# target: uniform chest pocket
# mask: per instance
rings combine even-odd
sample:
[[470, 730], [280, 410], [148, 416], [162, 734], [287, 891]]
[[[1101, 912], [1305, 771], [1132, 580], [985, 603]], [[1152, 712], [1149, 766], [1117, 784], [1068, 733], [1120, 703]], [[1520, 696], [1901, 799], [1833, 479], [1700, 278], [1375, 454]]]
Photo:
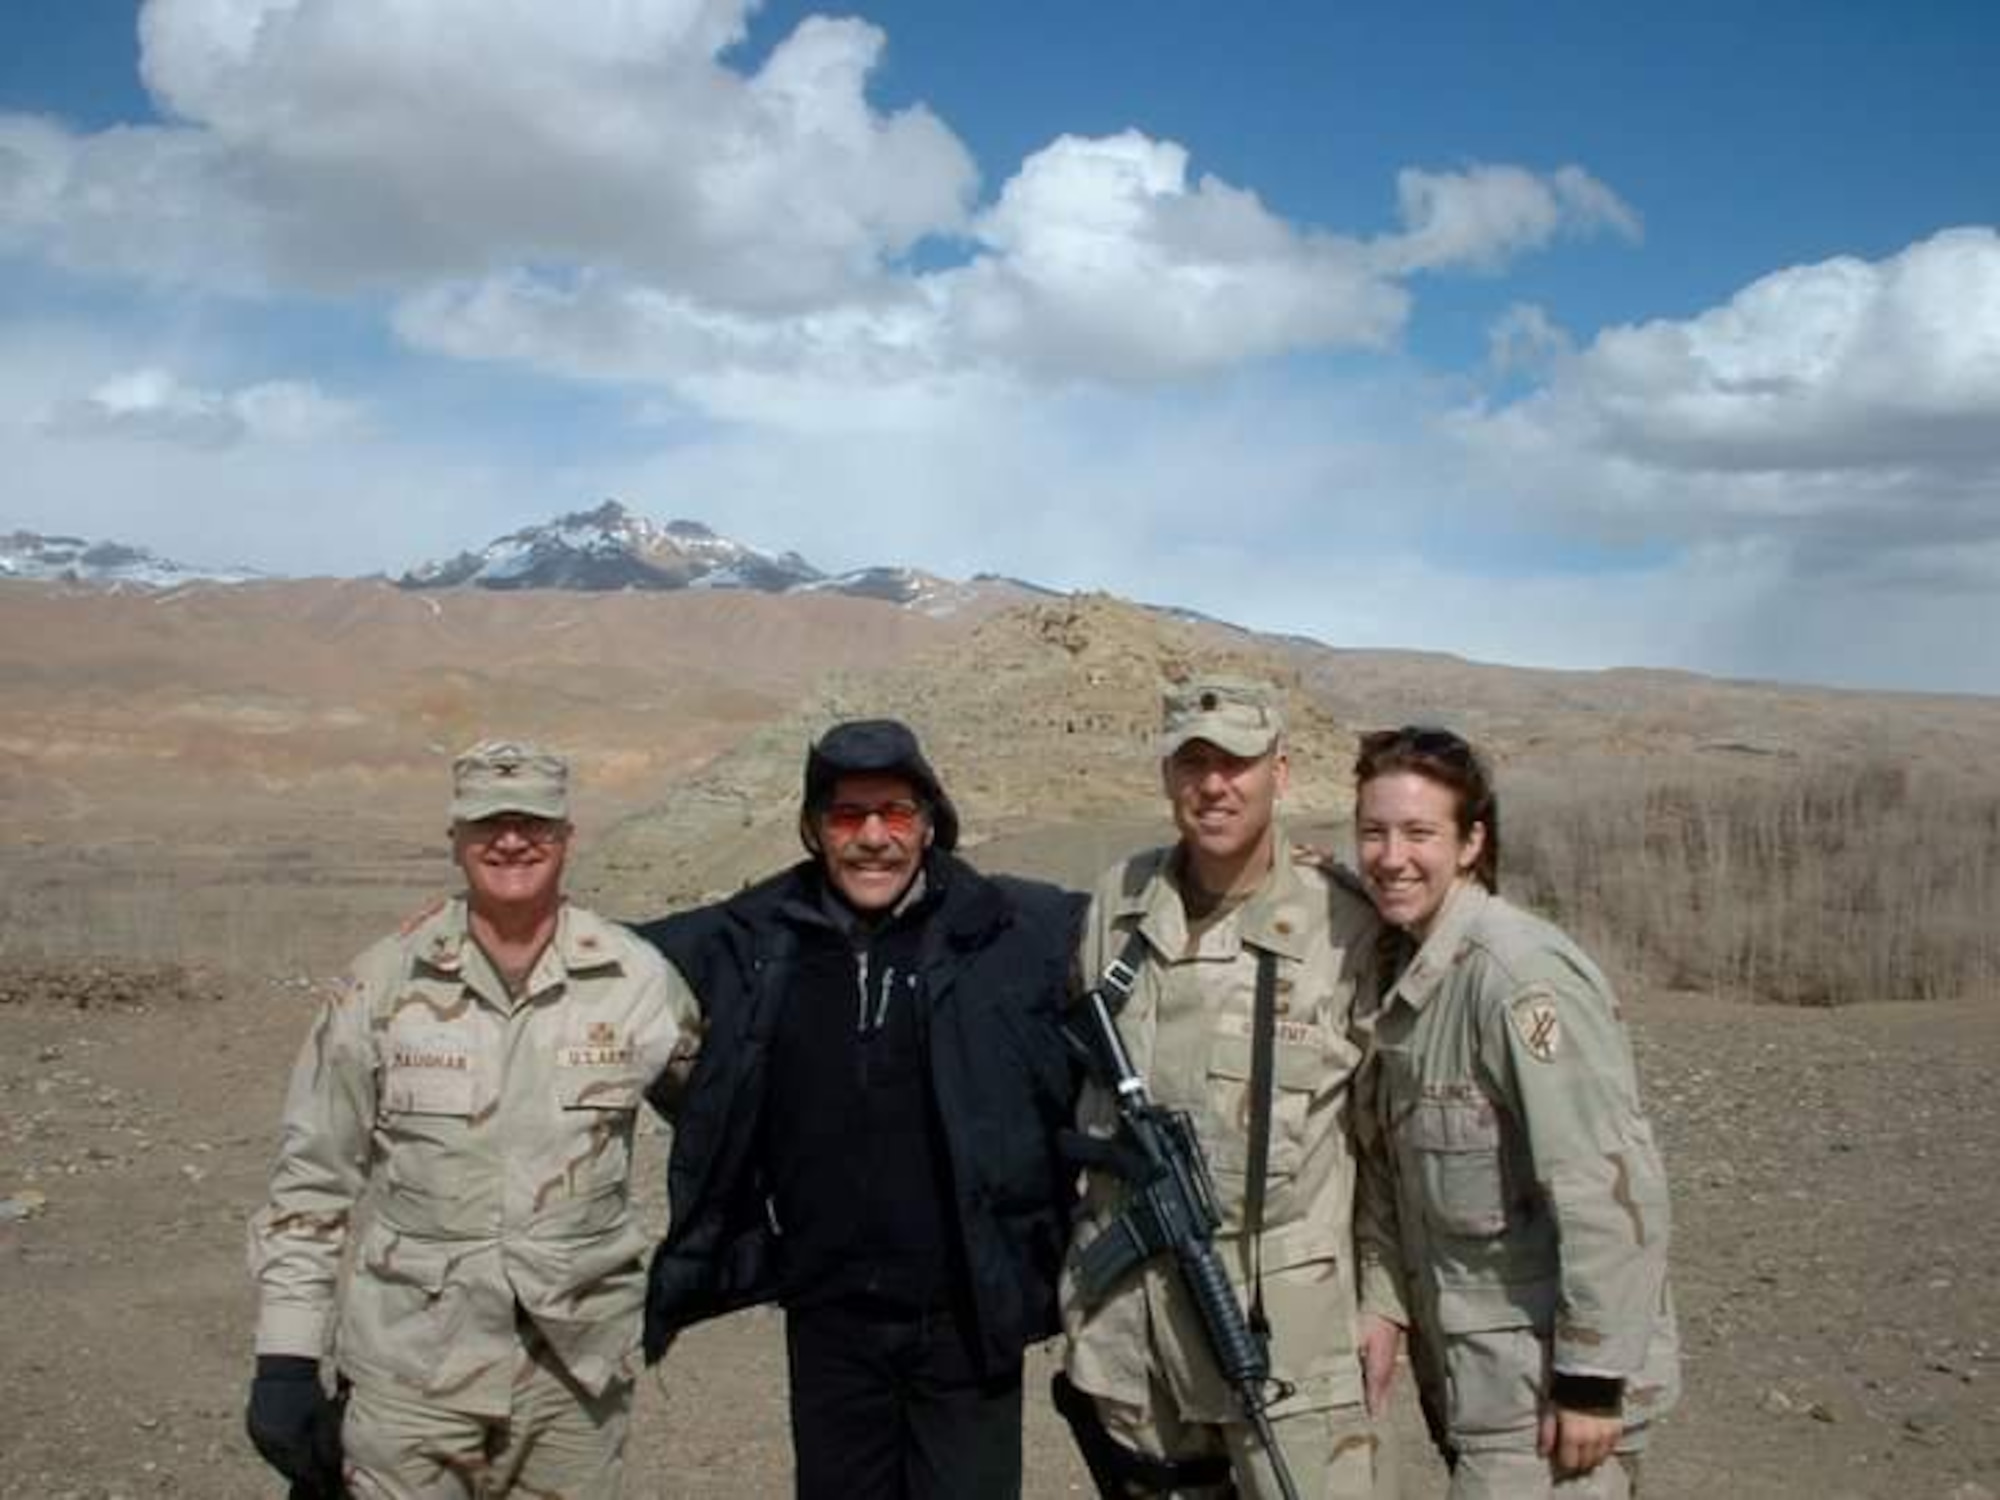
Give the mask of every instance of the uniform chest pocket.
[[644, 1081], [629, 1065], [566, 1065], [558, 1058], [554, 1088], [560, 1116], [559, 1128], [537, 1144], [532, 1158], [538, 1175], [532, 1203], [537, 1214], [552, 1214], [568, 1221], [564, 1231], [601, 1228], [622, 1215], [630, 1168], [631, 1144]]
[[565, 1110], [628, 1112], [635, 1110], [642, 1098], [643, 1080], [629, 1068], [564, 1065], [559, 1062], [556, 1072], [556, 1095], [559, 1106]]
[[1508, 1224], [1501, 1161], [1502, 1138], [1498, 1113], [1485, 1096], [1474, 1092], [1464, 1096], [1434, 1097], [1418, 1100], [1402, 1129], [1414, 1160], [1427, 1218], [1442, 1233], [1469, 1238], [1488, 1238], [1501, 1234]]
[[469, 1073], [419, 1068], [392, 1068], [385, 1074], [382, 1106], [385, 1113], [393, 1115], [425, 1115], [464, 1118], [474, 1114], [474, 1081]]
[[[1273, 1042], [1273, 1081], [1268, 1171], [1274, 1179], [1296, 1175], [1318, 1128], [1338, 1128], [1331, 1106], [1339, 1083], [1351, 1073], [1358, 1055], [1349, 1043], [1316, 1025], [1281, 1022]], [[1247, 1176], [1252, 1103], [1250, 1022], [1245, 1016], [1239, 1026], [1228, 1023], [1214, 1036], [1208, 1061], [1202, 1139], [1211, 1169], [1219, 1176]]]
[[565, 1036], [555, 1048], [553, 1061], [557, 1099], [562, 1109], [628, 1111], [636, 1109], [646, 1082], [634, 1038], [612, 1022], [598, 1020]]
[[392, 1026], [385, 1045], [381, 1108], [386, 1114], [467, 1117], [475, 1112], [475, 1082], [469, 1038], [460, 1029], [447, 1026], [418, 1027]]

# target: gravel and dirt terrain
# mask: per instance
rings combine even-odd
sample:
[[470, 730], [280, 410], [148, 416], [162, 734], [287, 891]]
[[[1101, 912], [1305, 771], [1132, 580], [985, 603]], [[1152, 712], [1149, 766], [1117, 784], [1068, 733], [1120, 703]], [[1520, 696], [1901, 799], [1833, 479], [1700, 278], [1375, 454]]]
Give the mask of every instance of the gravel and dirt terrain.
[[[1353, 729], [1417, 716], [1469, 724], [1517, 784], [1535, 774], [1580, 803], [1589, 785], [1562, 757], [1586, 746], [1600, 776], [1634, 779], [1695, 767], [1732, 783], [1871, 755], [1989, 785], [2000, 700], [1897, 699], [1646, 674], [1539, 674], [1394, 653], [1335, 653], [1085, 598], [959, 623], [914, 620], [871, 602], [536, 595], [432, 601], [365, 584], [307, 583], [156, 597], [12, 586], [0, 596], [0, 1185], [0, 1497], [274, 1496], [282, 1492], [241, 1435], [253, 1303], [244, 1268], [244, 1223], [265, 1189], [285, 1074], [310, 1018], [313, 984], [448, 882], [442, 810], [449, 752], [490, 731], [542, 733], [575, 753], [583, 778], [574, 891], [612, 916], [639, 917], [725, 890], [793, 855], [798, 764], [807, 736], [841, 714], [894, 712], [918, 724], [961, 808], [979, 862], [1075, 883], [1160, 832], [1150, 727], [1160, 681], [1190, 663], [1271, 675], [1294, 693], [1297, 833], [1336, 847]], [[1689, 1392], [1649, 1461], [1648, 1494], [1786, 1500], [2000, 1500], [2000, 987], [1982, 978], [1961, 995], [1806, 1009], [1626, 984], [1644, 1088], [1667, 1153], [1677, 1212], [1673, 1257]], [[753, 1312], [694, 1332], [640, 1391], [629, 1492], [636, 1496], [763, 1496], [789, 1493], [781, 1323]], [[1947, 913], [1975, 974], [1995, 974], [2000, 814], [1979, 800], [1926, 889], [1961, 893]], [[1048, 1352], [1030, 1367], [1029, 1494], [1086, 1495], [1088, 1485], [1045, 1398]], [[1406, 1395], [1396, 1428], [1413, 1500], [1443, 1493]], [[640, 1157], [645, 1212], [663, 1221], [661, 1136]]]
[[[2000, 1107], [1989, 1076], [2000, 1051], [2000, 1008], [1948, 1003], [1799, 1011], [1649, 994], [1632, 1006], [1644, 1083], [1663, 1136], [1678, 1209], [1674, 1264], [1687, 1357], [1688, 1401], [1660, 1438], [1649, 1480], [1656, 1495], [1969, 1499], [2000, 1493], [2000, 1177]], [[0, 981], [0, 1214], [0, 1496], [265, 1496], [280, 1493], [241, 1435], [252, 1307], [242, 1263], [244, 1224], [269, 1166], [283, 1075], [310, 1012], [302, 986], [164, 969], [9, 969]], [[776, 1315], [755, 1312], [697, 1331], [641, 1389], [632, 1470], [635, 1496], [771, 1496], [788, 1492], [782, 1347]], [[1039, 1397], [1046, 1359], [1030, 1385], [1029, 1494], [1044, 1498], [1088, 1493], [1065, 1436]], [[1442, 1491], [1407, 1409], [1398, 1434], [1418, 1500]], [[648, 1212], [660, 1219], [659, 1140], [642, 1159]]]

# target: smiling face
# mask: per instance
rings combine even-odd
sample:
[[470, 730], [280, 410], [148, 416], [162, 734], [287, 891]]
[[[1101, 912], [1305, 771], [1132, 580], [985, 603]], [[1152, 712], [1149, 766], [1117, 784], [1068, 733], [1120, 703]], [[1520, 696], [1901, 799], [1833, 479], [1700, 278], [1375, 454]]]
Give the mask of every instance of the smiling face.
[[1397, 769], [1364, 781], [1359, 787], [1356, 811], [1357, 852], [1361, 872], [1383, 921], [1423, 938], [1457, 885], [1471, 880], [1485, 839], [1485, 824], [1476, 822], [1463, 834], [1458, 825], [1458, 795], [1451, 787], [1415, 771]]
[[898, 774], [844, 774], [836, 779], [828, 802], [809, 817], [808, 838], [832, 887], [856, 910], [865, 914], [886, 911], [900, 901], [915, 879], [933, 835], [930, 817], [913, 782]]
[[454, 859], [466, 880], [471, 908], [484, 916], [516, 918], [552, 910], [558, 902], [571, 828], [565, 821], [504, 812], [495, 816], [454, 824], [452, 831]]
[[1162, 763], [1163, 782], [1191, 874], [1205, 890], [1225, 895], [1254, 885], [1270, 867], [1276, 802], [1288, 784], [1288, 762], [1281, 747], [1252, 758], [1233, 754], [1207, 740], [1195, 739], [1182, 745]]

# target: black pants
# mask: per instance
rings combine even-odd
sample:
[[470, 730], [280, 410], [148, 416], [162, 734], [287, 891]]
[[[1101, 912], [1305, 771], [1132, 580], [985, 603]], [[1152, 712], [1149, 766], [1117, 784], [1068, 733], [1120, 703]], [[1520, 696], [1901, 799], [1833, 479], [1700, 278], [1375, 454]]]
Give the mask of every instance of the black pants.
[[798, 1500], [1018, 1500], [1022, 1486], [1022, 1395], [1020, 1362], [998, 1379], [980, 1380], [957, 1321], [946, 1312], [902, 1316], [833, 1305], [789, 1313], [786, 1324]]

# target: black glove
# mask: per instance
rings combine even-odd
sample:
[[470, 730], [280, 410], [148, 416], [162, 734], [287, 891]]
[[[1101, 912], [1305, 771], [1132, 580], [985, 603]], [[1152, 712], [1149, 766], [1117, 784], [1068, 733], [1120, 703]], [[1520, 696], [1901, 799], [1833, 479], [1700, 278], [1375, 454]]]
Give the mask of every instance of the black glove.
[[341, 1496], [341, 1405], [327, 1396], [320, 1383], [317, 1361], [299, 1356], [259, 1355], [245, 1419], [249, 1437], [265, 1461], [294, 1484], [294, 1497]]

